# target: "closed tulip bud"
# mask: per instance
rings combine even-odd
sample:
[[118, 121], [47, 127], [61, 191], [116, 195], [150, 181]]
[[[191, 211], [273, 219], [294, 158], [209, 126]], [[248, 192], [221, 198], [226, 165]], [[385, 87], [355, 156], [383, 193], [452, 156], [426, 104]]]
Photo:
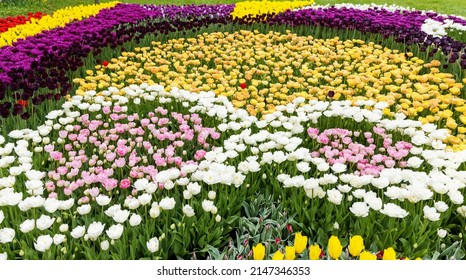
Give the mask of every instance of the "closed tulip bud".
[[328, 243], [328, 252], [331, 258], [332, 257], [334, 259], [339, 259], [342, 251], [342, 246], [337, 236], [331, 236]]
[[364, 249], [364, 242], [362, 237], [358, 235], [351, 237], [349, 245], [349, 251], [352, 256], [355, 257], [359, 256], [359, 255]]
[[108, 241], [106, 240], [105, 240], [101, 242], [100, 245], [102, 250], [105, 251], [109, 249], [109, 245], [110, 245]]

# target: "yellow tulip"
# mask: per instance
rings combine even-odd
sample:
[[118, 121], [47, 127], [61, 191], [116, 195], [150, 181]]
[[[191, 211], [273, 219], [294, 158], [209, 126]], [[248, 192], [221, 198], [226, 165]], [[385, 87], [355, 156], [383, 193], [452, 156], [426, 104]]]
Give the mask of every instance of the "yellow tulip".
[[303, 236], [300, 232], [295, 234], [294, 247], [296, 248], [296, 252], [297, 254], [301, 254], [306, 248], [307, 247], [307, 243], [308, 239], [307, 236]]
[[248, 1], [240, 2], [236, 3], [235, 8], [231, 15], [236, 18], [241, 18], [245, 17], [249, 15], [254, 16], [261, 14], [269, 14], [273, 12], [276, 13], [282, 12], [286, 10], [291, 9], [312, 5], [314, 1], [313, 0], [309, 1], [252, 1]]
[[363, 239], [360, 235], [356, 235], [352, 237], [351, 237], [349, 245], [349, 251], [351, 255], [355, 257], [360, 255], [359, 254], [364, 250], [364, 243]]
[[322, 251], [319, 245], [315, 244], [316, 245], [311, 245], [309, 249], [309, 256], [310, 260], [319, 260], [320, 256], [320, 255]]
[[286, 246], [285, 251], [285, 259], [288, 260], [294, 260], [296, 255], [296, 251], [294, 246]]
[[328, 252], [331, 258], [332, 257], [334, 259], [339, 259], [342, 251], [342, 246], [337, 236], [331, 236], [328, 243]]
[[263, 260], [265, 256], [265, 246], [261, 243], [257, 244], [259, 245], [253, 246], [253, 256], [254, 260]]
[[283, 260], [285, 256], [280, 250], [277, 250], [272, 257], [272, 260]]
[[383, 256], [383, 260], [396, 260], [396, 254], [395, 250], [391, 247], [390, 247], [386, 249], [385, 248]]
[[365, 251], [359, 254], [359, 259], [362, 260], [377, 260], [377, 256], [369, 252]]
[[[425, 123], [436, 123], [443, 128], [449, 128], [455, 141], [443, 141], [452, 151], [466, 149], [466, 99], [459, 93], [464, 87], [464, 82], [459, 84], [451, 73], [441, 73], [436, 67], [442, 66], [438, 62], [419, 65], [422, 60], [411, 56], [413, 60], [405, 58], [405, 54], [356, 40], [341, 41], [337, 38], [327, 40], [298, 35], [290, 32], [263, 34], [257, 31], [242, 30], [231, 33], [205, 33], [195, 38], [175, 39], [166, 43], [152, 42], [152, 47], [135, 49], [135, 52], [123, 52], [121, 56], [113, 58], [107, 68], [100, 65], [89, 71], [88, 77], [73, 80], [79, 87], [75, 93], [82, 95], [87, 91], [101, 91], [111, 86], [121, 89], [128, 83], [143, 83], [154, 84], [153, 77], [167, 92], [176, 87], [195, 92], [213, 90], [216, 94], [229, 97], [235, 107], [245, 109], [251, 115], [263, 116], [275, 112], [278, 105], [286, 105], [298, 97], [314, 100], [343, 99], [354, 103], [359, 100], [370, 100], [376, 102], [385, 102], [390, 106], [382, 110], [385, 116], [392, 117], [397, 113], [403, 113], [410, 119]], [[269, 0], [238, 3], [233, 14], [234, 18], [273, 10], [278, 11], [285, 7], [292, 8], [303, 3], [313, 1], [288, 1], [284, 3]], [[291, 51], [287, 43], [274, 48], [268, 47], [276, 42], [296, 42], [300, 52]], [[272, 59], [271, 52], [280, 54], [277, 61]], [[208, 61], [213, 59], [216, 67], [208, 67]], [[321, 67], [310, 67], [308, 59], [312, 57], [312, 63]], [[9, 42], [11, 38], [2, 39], [0, 33], [0, 42]], [[241, 83], [246, 83], [246, 88], [239, 90]], [[345, 64], [333, 63], [329, 61], [345, 61]], [[421, 74], [425, 69], [429, 69], [430, 74]], [[329, 91], [335, 92], [333, 97], [328, 96]], [[84, 7], [81, 16], [88, 13]], [[321, 50], [325, 50], [326, 55], [322, 56]], [[295, 244], [298, 253], [300, 248]], [[64, 19], [57, 22], [64, 23]], [[255, 46], [253, 51], [251, 45]], [[373, 61], [384, 61], [379, 63]]]

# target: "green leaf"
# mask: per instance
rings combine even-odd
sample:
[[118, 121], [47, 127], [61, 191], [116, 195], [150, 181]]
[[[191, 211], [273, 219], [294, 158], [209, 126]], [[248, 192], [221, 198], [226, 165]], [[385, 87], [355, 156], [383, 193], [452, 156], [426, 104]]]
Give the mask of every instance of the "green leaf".
[[322, 246], [326, 246], [328, 242], [329, 238], [325, 232], [320, 228], [319, 228], [317, 232], [317, 243]]
[[204, 248], [206, 244], [205, 239], [206, 241], [206, 237], [205, 235], [203, 236], [199, 239], [198, 244], [200, 248]]
[[412, 253], [412, 249], [411, 242], [410, 242], [407, 240], [403, 238], [401, 238], [398, 240], [402, 243], [403, 247], [403, 252], [406, 254], [410, 254]]

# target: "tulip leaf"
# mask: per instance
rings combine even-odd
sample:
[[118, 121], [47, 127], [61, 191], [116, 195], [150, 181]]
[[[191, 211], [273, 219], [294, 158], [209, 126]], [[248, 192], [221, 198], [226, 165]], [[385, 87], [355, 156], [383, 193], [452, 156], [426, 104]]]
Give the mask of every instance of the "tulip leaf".
[[317, 243], [322, 246], [326, 246], [328, 242], [329, 237], [327, 235], [320, 227], [319, 230], [317, 232]]

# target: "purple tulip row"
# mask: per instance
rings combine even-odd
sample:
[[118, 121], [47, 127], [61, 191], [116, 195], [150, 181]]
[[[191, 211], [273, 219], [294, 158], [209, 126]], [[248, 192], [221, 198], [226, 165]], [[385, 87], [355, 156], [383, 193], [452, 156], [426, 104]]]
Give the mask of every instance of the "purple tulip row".
[[[139, 40], [147, 34], [157, 32], [163, 33], [205, 25], [218, 22], [229, 16], [235, 5], [195, 6], [144, 6], [133, 4], [119, 4], [112, 8], [102, 10], [97, 16], [69, 24], [64, 27], [46, 31], [15, 43], [11, 46], [0, 48], [0, 116], [6, 118], [12, 115], [20, 115], [24, 120], [30, 116], [24, 105], [30, 99], [33, 105], [38, 105], [46, 100], [54, 99], [58, 100], [67, 94], [71, 88], [70, 82], [66, 71], [74, 71], [83, 65], [83, 58], [87, 57], [90, 53], [99, 54], [102, 48], [109, 46], [114, 48], [130, 40]], [[186, 18], [186, 14], [196, 19], [194, 23], [187, 25], [177, 18]], [[148, 19], [163, 19], [168, 17], [171, 21], [155, 22], [147, 22], [147, 24], [136, 24]], [[17, 101], [5, 100], [7, 88], [14, 92], [13, 98]], [[37, 90], [41, 88], [47, 88], [55, 93], [38, 94]]]

